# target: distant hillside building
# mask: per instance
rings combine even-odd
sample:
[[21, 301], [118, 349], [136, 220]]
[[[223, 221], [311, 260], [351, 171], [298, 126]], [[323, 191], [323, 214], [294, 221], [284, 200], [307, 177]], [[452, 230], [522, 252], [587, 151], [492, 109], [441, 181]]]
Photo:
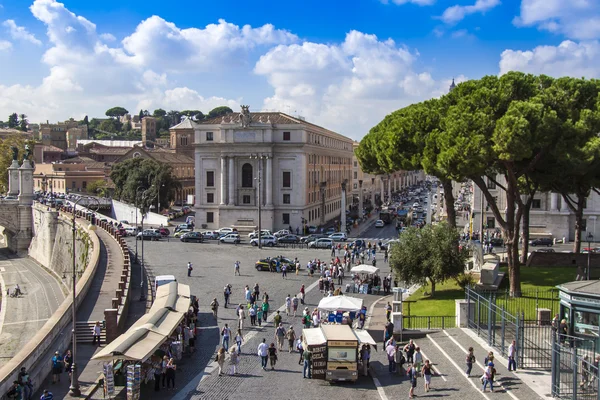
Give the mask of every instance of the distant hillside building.
[[39, 133], [42, 144], [54, 146], [63, 150], [74, 149], [76, 146], [77, 139], [88, 139], [88, 128], [86, 124], [81, 124], [77, 120], [71, 119], [64, 122], [59, 122], [55, 124], [50, 124], [48, 121], [44, 124], [40, 124], [40, 129]]
[[153, 147], [156, 139], [156, 132], [157, 134], [156, 125], [156, 119], [153, 117], [144, 117], [142, 120], [141, 130], [142, 132], [142, 141], [145, 147]]
[[194, 157], [194, 135], [195, 129], [199, 128], [199, 125], [187, 117], [180, 123], [174, 126], [169, 129], [170, 134], [169, 147], [177, 153], [180, 154], [184, 154], [192, 158]]

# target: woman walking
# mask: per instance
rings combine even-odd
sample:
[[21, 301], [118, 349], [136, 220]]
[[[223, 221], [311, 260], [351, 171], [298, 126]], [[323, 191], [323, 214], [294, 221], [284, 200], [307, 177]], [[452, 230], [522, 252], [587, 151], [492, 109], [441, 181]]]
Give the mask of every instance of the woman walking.
[[176, 366], [175, 362], [173, 358], [170, 358], [166, 366], [167, 389], [171, 388], [171, 383], [172, 385], [173, 391], [175, 388], [175, 376]]
[[268, 349], [268, 354], [271, 368], [273, 371], [277, 361], [277, 350], [275, 346], [275, 343], [271, 343], [269, 348]]
[[422, 368], [421, 372], [424, 378], [424, 386], [425, 392], [429, 392], [430, 388], [432, 373], [432, 365], [431, 365], [429, 360], [425, 360], [425, 362]]
[[409, 399], [413, 399], [414, 397], [414, 391], [417, 386], [417, 382], [418, 372], [413, 365], [409, 365], [408, 376], [410, 381], [409, 398]]
[[235, 347], [232, 347], [230, 353], [229, 363], [230, 369], [230, 375], [237, 375], [237, 366], [239, 363], [239, 354], [236, 350]]
[[[218, 351], [216, 358], [219, 368], [219, 376], [223, 376], [223, 369], [225, 361], [226, 353], [225, 347], [221, 347]], [[231, 348], [235, 350], [235, 347], [231, 346], [233, 347]]]
[[472, 370], [473, 364], [475, 363], [475, 359], [473, 347], [469, 347], [468, 352], [466, 356], [466, 367], [467, 365], [466, 372], [466, 377], [469, 378]]
[[241, 346], [244, 340], [241, 329], [238, 329], [235, 339], [235, 341], [237, 345], [237, 351], [238, 355], [241, 354]]

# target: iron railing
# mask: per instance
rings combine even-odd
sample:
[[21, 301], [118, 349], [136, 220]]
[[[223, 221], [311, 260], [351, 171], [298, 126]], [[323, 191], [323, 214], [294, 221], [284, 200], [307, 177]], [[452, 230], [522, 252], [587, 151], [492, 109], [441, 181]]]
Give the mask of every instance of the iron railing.
[[403, 324], [402, 326], [404, 330], [426, 330], [447, 329], [456, 327], [456, 316], [403, 316]]
[[595, 340], [565, 335], [560, 335], [552, 334], [552, 368], [551, 393], [553, 397], [561, 399], [593, 399], [600, 400], [600, 381], [598, 378], [598, 364], [596, 361], [596, 351]]

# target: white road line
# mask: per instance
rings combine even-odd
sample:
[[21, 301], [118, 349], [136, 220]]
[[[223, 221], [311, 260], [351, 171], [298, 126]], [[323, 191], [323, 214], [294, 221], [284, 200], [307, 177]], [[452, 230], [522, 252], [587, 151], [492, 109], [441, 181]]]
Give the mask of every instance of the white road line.
[[490, 399], [485, 393], [481, 392], [481, 390], [475, 382], [471, 379], [467, 378], [465, 373], [461, 367], [445, 352], [439, 344], [432, 339], [430, 335], [427, 335], [427, 337], [438, 349], [453, 365], [460, 373], [460, 375], [464, 377], [481, 395], [484, 399], [490, 400]]
[[375, 376], [372, 376], [373, 381], [376, 387], [377, 391], [379, 395], [382, 400], [388, 400], [388, 399], [380, 382]]
[[22, 324], [30, 323], [47, 321], [50, 318], [42, 318], [44, 319], [30, 320], [21, 321], [15, 322], [5, 323], [2, 325], [6, 326]]
[[446, 382], [447, 382], [447, 380], [444, 375], [442, 375], [438, 368], [434, 365], [432, 359], [426, 356], [424, 352], [421, 350], [422, 355], [424, 360], [430, 360], [430, 362], [435, 373], [439, 376]]
[[385, 296], [381, 297], [371, 304], [371, 305], [369, 309], [367, 320], [365, 322], [364, 330], [368, 330], [370, 326], [371, 318], [372, 317], [374, 308], [378, 302], [386, 298], [388, 296]]
[[[445, 335], [452, 340], [466, 355], [468, 351], [454, 338], [445, 330], [444, 331]], [[520, 399], [509, 390], [505, 387], [500, 384], [497, 385], [502, 388], [507, 393], [515, 400], [519, 400]], [[478, 365], [484, 372], [485, 368], [479, 361], [476, 361], [476, 365]]]
[[[196, 376], [171, 399], [174, 400], [184, 400], [189, 398], [189, 393], [196, 390], [201, 382], [206, 379], [218, 368], [218, 364], [214, 360], [209, 363], [205, 369]], [[258, 334], [259, 334], [259, 331], [254, 330], [245, 335], [244, 334], [244, 339], [241, 347], [244, 347], [248, 341]], [[271, 322], [278, 311], [280, 312], [285, 311], [285, 304], [268, 316], [267, 323]], [[318, 286], [319, 281], [316, 281], [305, 289], [305, 294], [307, 294], [316, 287]], [[386, 398], [382, 400], [388, 400]], [[266, 326], [265, 322], [264, 326]]]

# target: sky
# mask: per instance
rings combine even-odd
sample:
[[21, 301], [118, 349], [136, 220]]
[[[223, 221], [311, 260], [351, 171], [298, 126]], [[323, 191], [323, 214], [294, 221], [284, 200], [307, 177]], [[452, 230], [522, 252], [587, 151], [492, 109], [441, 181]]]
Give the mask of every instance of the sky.
[[26, 113], [30, 122], [61, 121], [69, 118], [102, 117], [107, 109], [119, 105], [137, 114], [141, 108], [151, 112], [158, 107], [168, 110], [198, 109], [204, 112], [225, 104], [237, 111], [242, 103], [249, 105], [251, 111], [269, 110], [304, 116], [307, 120], [358, 140], [393, 110], [446, 93], [453, 78], [458, 82], [488, 75], [500, 75], [512, 70], [553, 76], [600, 77], [600, 0], [361, 0], [243, 1], [73, 0], [0, 0], [0, 120], [6, 120], [11, 112]]

